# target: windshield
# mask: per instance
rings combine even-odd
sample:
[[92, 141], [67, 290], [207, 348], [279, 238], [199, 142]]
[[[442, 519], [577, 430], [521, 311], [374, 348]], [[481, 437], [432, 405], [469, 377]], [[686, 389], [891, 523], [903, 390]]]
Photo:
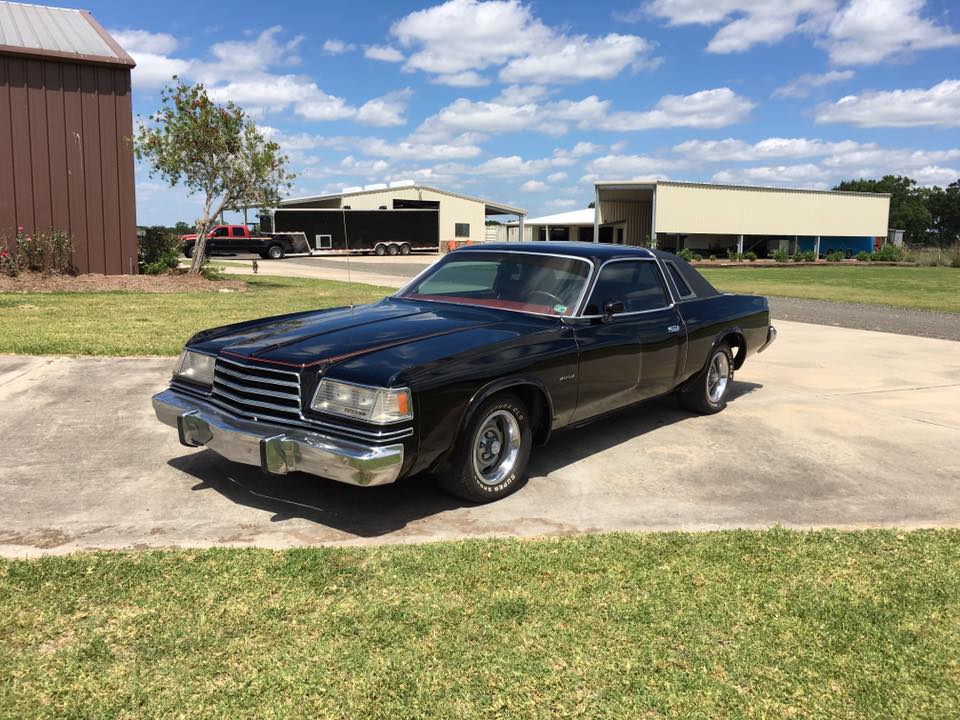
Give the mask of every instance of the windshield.
[[441, 301], [561, 316], [572, 315], [590, 274], [590, 263], [583, 259], [531, 253], [488, 251], [457, 251], [429, 269], [426, 274], [400, 292], [397, 297], [419, 300]]

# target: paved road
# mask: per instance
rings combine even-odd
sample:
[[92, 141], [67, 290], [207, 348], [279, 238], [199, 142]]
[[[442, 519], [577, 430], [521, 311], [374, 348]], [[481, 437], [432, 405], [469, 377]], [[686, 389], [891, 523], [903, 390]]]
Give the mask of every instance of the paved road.
[[82, 549], [225, 545], [281, 547], [308, 544], [396, 543], [498, 535], [533, 536], [595, 531], [767, 527], [959, 526], [960, 512], [960, 343], [785, 322], [778, 342], [738, 373], [732, 402], [724, 412], [712, 417], [689, 416], [671, 400], [656, 401], [578, 430], [559, 434], [549, 446], [535, 450], [530, 483], [505, 501], [483, 506], [467, 505], [446, 496], [425, 479], [415, 478], [382, 488], [355, 488], [298, 474], [279, 479], [265, 477], [256, 469], [226, 462], [209, 451], [180, 447], [173, 431], [154, 420], [148, 398], [166, 384], [173, 359], [40, 358], [0, 356], [0, 431], [5, 440], [0, 476], [0, 553], [15, 556]]

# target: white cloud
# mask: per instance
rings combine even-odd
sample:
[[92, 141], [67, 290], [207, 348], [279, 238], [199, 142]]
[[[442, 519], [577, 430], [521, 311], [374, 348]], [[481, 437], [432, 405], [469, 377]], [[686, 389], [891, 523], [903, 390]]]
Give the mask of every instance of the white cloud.
[[353, 50], [357, 47], [353, 44], [337, 39], [328, 39], [323, 44], [323, 50], [327, 53], [333, 55], [339, 55]]
[[247, 75], [253, 73], [262, 74], [268, 66], [290, 66], [299, 64], [301, 60], [297, 52], [304, 39], [304, 35], [298, 35], [288, 40], [281, 40], [279, 36], [283, 31], [282, 26], [273, 26], [262, 31], [252, 40], [237, 40], [221, 41], [210, 46], [209, 51], [214, 60], [207, 62], [196, 62], [192, 72], [199, 79], [206, 83], [211, 84], [226, 80], [244, 79]]
[[854, 77], [854, 72], [850, 70], [833, 70], [820, 74], [803, 74], [785, 85], [774, 90], [771, 97], [778, 98], [803, 98], [809, 96], [813, 88], [819, 88], [828, 85], [847, 81]]
[[926, 0], [853, 0], [833, 18], [824, 43], [829, 51], [831, 60], [836, 64], [865, 65], [877, 63], [887, 59], [926, 50], [960, 46], [960, 36], [947, 27], [920, 16]]
[[757, 44], [772, 44], [795, 32], [824, 26], [834, 11], [835, 0], [777, 0], [773, 2], [750, 0], [653, 0], [645, 6], [650, 15], [667, 20], [668, 24], [676, 26], [694, 24], [710, 26], [722, 25], [706, 47], [708, 52], [721, 54], [745, 51]]
[[463, 132], [496, 133], [514, 132], [531, 128], [536, 124], [538, 108], [534, 103], [515, 105], [498, 102], [472, 101], [461, 98], [443, 108], [439, 112], [425, 120], [414, 134], [419, 138], [425, 140], [444, 138]]
[[687, 162], [681, 159], [643, 155], [606, 155], [593, 160], [586, 166], [590, 175], [612, 179], [628, 179], [658, 177], [662, 177], [665, 171], [674, 170], [690, 166]]
[[403, 125], [406, 121], [403, 115], [412, 94], [411, 88], [404, 88], [366, 102], [357, 110], [356, 120], [363, 124], [382, 127]]
[[649, 56], [654, 46], [642, 37], [631, 35], [610, 34], [604, 37], [589, 38], [585, 36], [563, 37], [536, 49], [534, 53], [509, 61], [500, 72], [500, 79], [505, 82], [535, 82], [539, 83], [562, 82], [576, 82], [594, 79], [611, 79], [628, 67], [638, 70], [645, 69], [654, 69], [660, 65], [662, 59]]
[[537, 84], [527, 85], [515, 85], [505, 86], [495, 100], [497, 102], [509, 105], [520, 105], [528, 103], [540, 101], [548, 96], [549, 92], [546, 86]]
[[520, 155], [493, 157], [475, 168], [476, 172], [487, 175], [494, 175], [502, 177], [509, 177], [540, 174], [544, 172], [551, 164], [549, 159], [524, 160]]
[[700, 91], [686, 96], [670, 95], [662, 97], [651, 111], [624, 111], [601, 114], [589, 122], [597, 129], [612, 131], [629, 131], [671, 127], [717, 128], [744, 121], [756, 104], [726, 87]]
[[464, 72], [436, 75], [429, 81], [433, 84], [438, 84], [447, 85], [453, 87], [478, 87], [490, 84], [490, 80], [475, 71], [469, 70]]
[[167, 55], [178, 49], [180, 45], [179, 39], [168, 33], [155, 33], [138, 29], [128, 29], [126, 30], [111, 30], [109, 34], [129, 53], [139, 52], [160, 55]]
[[773, 137], [752, 144], [732, 138], [720, 140], [689, 140], [674, 146], [673, 152], [699, 162], [748, 162], [772, 158], [800, 158], [822, 156], [834, 153], [854, 151], [863, 146], [853, 141], [830, 143], [818, 139], [796, 138], [781, 138]]
[[438, 77], [437, 82], [463, 85], [466, 78], [479, 85], [477, 71], [499, 66], [501, 81], [549, 83], [612, 78], [627, 68], [646, 69], [655, 67], [660, 62], [651, 56], [653, 45], [640, 36], [612, 34], [602, 37], [571, 35], [547, 26], [520, 0], [450, 0], [444, 3], [410, 13], [393, 24], [390, 31], [403, 47], [411, 51], [405, 62], [405, 70], [426, 72]]
[[364, 51], [364, 56], [369, 59], [393, 63], [402, 62], [405, 56], [398, 50], [389, 46], [367, 46]]
[[[767, 2], [762, 0], [652, 0], [643, 7], [648, 15], [666, 20], [669, 25], [687, 25], [720, 26], [706, 47], [707, 52], [724, 54], [745, 51], [759, 44], [774, 44], [797, 32], [811, 36], [815, 43], [826, 48], [833, 63], [840, 65], [867, 65], [916, 52], [960, 45], [960, 36], [947, 27], [921, 16], [926, 0], [852, 0], [841, 7], [841, 0], [779, 0]], [[625, 18], [631, 20], [639, 19], [637, 13], [628, 13]]]
[[715, 182], [725, 183], [775, 185], [797, 185], [817, 189], [825, 189], [831, 184], [826, 182], [822, 167], [812, 163], [805, 164], [751, 167], [732, 171], [721, 171], [714, 174], [712, 178]]
[[543, 191], [547, 187], [545, 183], [541, 181], [535, 180], [528, 180], [520, 186], [520, 189], [525, 192], [538, 192]]
[[816, 123], [845, 123], [865, 127], [904, 127], [929, 126], [945, 128], [960, 127], [960, 80], [947, 79], [928, 89], [919, 88], [887, 91], [867, 91], [860, 95], [848, 95], [833, 103], [822, 104], [817, 108], [815, 117]]
[[420, 161], [466, 159], [475, 158], [481, 154], [481, 150], [477, 145], [469, 143], [460, 144], [456, 143], [443, 144], [429, 143], [416, 143], [404, 141], [393, 143], [377, 138], [367, 138], [359, 141], [357, 145], [360, 150], [368, 155], [381, 156], [396, 160], [416, 160]]
[[544, 203], [545, 207], [560, 209], [580, 207], [580, 202], [574, 199], [562, 198], [555, 198]]
[[144, 30], [133, 29], [129, 30], [112, 30], [111, 34], [136, 62], [136, 66], [132, 72], [132, 83], [136, 89], [151, 89], [158, 88], [170, 83], [173, 75], [181, 75], [189, 71], [191, 64], [188, 60], [170, 57], [169, 54], [177, 50], [181, 44], [177, 38], [167, 33], [152, 33]]
[[547, 181], [551, 183], [557, 183], [567, 179], [568, 177], [567, 173], [562, 171], [558, 171], [547, 176]]

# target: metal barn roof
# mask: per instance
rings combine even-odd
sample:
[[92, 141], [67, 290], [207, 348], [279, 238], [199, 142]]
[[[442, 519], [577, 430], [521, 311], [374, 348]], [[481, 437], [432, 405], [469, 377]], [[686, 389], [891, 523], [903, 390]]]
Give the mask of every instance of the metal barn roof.
[[99, 24], [88, 11], [83, 10], [4, 2], [0, 1], [0, 53], [37, 56], [53, 59], [80, 62], [118, 65], [133, 67], [135, 62]]
[[[532, 225], [582, 226], [593, 226], [595, 217], [595, 211], [591, 208], [584, 208], [550, 215], [525, 219], [525, 225]], [[520, 223], [512, 221], [506, 225], [516, 226]]]
[[423, 190], [450, 196], [486, 205], [486, 215], [499, 215], [503, 214], [518, 215], [526, 215], [526, 210], [508, 205], [418, 183], [404, 183], [378, 187], [368, 187], [347, 188], [338, 193], [300, 197], [286, 198], [279, 203], [280, 207], [293, 204], [300, 203], [350, 197], [372, 193], [382, 193], [399, 192], [411, 190]]

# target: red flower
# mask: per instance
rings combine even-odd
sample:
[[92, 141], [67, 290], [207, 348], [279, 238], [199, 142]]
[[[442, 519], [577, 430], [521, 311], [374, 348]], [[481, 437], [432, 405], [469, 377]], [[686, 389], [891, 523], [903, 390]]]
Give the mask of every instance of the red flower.
[[0, 251], [0, 258], [4, 258], [8, 257], [9, 254], [7, 250], [2, 250], [4, 251]]
[[18, 229], [18, 233], [22, 233], [24, 229], [25, 228], [21, 225], [22, 226], [18, 226], [17, 231]]

